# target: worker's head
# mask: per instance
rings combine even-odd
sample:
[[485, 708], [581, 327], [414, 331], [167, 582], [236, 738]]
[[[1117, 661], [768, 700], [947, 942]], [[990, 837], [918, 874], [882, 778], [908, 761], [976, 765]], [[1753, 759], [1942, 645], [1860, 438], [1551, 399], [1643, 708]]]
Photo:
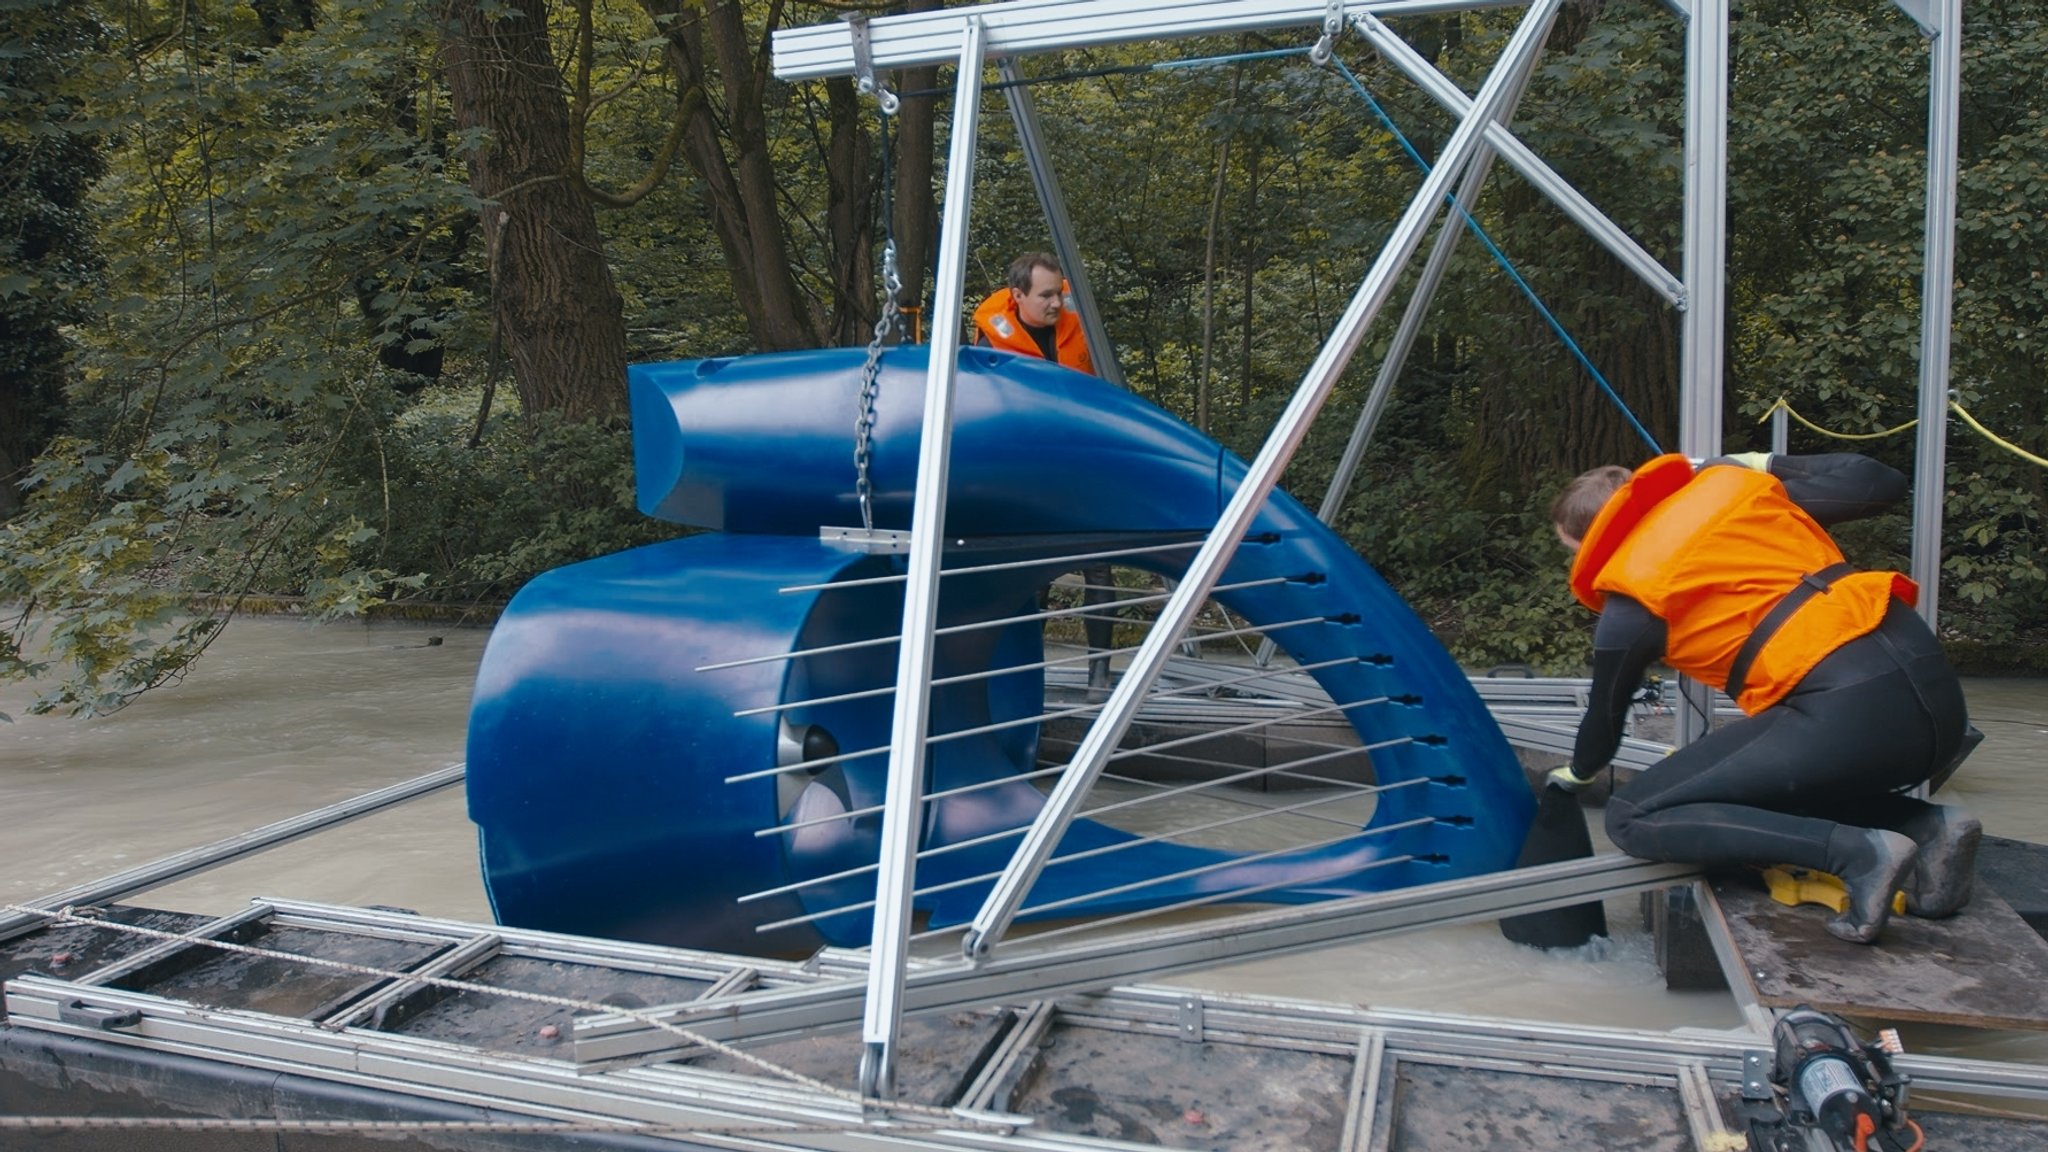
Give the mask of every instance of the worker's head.
[[1031, 252], [1020, 256], [1009, 265], [1006, 280], [1015, 301], [1019, 317], [1028, 325], [1043, 327], [1055, 324], [1063, 306], [1064, 277], [1060, 265], [1052, 255], [1044, 252]]
[[1576, 552], [1593, 522], [1604, 505], [1632, 477], [1629, 470], [1620, 466], [1608, 465], [1590, 470], [1574, 478], [1554, 498], [1549, 508], [1550, 517], [1559, 539], [1569, 550]]

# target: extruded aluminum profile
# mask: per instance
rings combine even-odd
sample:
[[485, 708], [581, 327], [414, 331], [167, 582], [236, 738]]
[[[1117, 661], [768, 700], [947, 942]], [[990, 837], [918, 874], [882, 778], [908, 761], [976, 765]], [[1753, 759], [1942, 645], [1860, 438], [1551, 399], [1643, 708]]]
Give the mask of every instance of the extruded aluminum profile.
[[[957, 961], [910, 970], [901, 1007], [905, 1014], [943, 1012], [1109, 986], [1128, 980], [1154, 978], [1243, 960], [1309, 950], [1351, 940], [1541, 910], [1666, 887], [1698, 876], [1691, 866], [1645, 862], [1615, 853], [1589, 859], [1234, 916], [1225, 932], [1214, 922], [1117, 935], [1060, 947], [1030, 949], [1028, 938], [975, 965]], [[846, 979], [805, 988], [664, 1007], [650, 1012], [655, 1018], [724, 1042], [790, 1037], [817, 1028], [845, 1028], [861, 1018], [864, 980]], [[643, 1021], [623, 1016], [588, 1016], [575, 1023], [576, 1059], [587, 1062], [633, 1057], [657, 1059], [682, 1047], [676, 1037]]]
[[[1006, 3], [882, 17], [867, 22], [873, 67], [878, 70], [957, 61], [962, 24], [970, 16], [986, 24], [990, 58], [1064, 49], [1295, 27], [1320, 30], [1328, 7], [1322, 0], [1098, 0], [1083, 5], [1068, 0], [1016, 0]], [[856, 64], [851, 30], [842, 22], [778, 30], [772, 40], [774, 74], [783, 81], [854, 75]], [[1340, 8], [1347, 18], [1367, 11], [1387, 18], [1517, 6], [1517, 0], [1348, 0]]]

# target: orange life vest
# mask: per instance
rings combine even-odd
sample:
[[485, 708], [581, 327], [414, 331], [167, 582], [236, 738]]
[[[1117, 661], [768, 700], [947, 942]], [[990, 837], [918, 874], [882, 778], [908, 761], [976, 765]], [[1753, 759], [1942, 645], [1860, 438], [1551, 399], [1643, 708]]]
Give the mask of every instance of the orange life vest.
[[[979, 305], [974, 314], [974, 322], [982, 341], [998, 349], [1043, 358], [1043, 351], [1024, 325], [1017, 312], [1012, 290], [1004, 287], [991, 294]], [[1092, 375], [1095, 371], [1081, 322], [1070, 301], [1061, 311], [1055, 322], [1055, 339], [1056, 363]]]
[[[1571, 586], [1578, 599], [1597, 613], [1609, 592], [1634, 598], [1667, 625], [1666, 663], [1717, 688], [1725, 688], [1736, 657], [1763, 619], [1802, 578], [1844, 561], [1828, 532], [1787, 496], [1782, 482], [1767, 473], [1725, 465], [1695, 472], [1685, 456], [1663, 455], [1645, 464], [1604, 505], [1587, 532], [1572, 567]], [[1764, 640], [1748, 670], [1735, 703], [1747, 714], [1755, 714], [1782, 699], [1830, 652], [1877, 627], [1894, 595], [1909, 605], [1917, 599], [1917, 586], [1903, 574], [1861, 571], [1841, 577], [1796, 607]]]

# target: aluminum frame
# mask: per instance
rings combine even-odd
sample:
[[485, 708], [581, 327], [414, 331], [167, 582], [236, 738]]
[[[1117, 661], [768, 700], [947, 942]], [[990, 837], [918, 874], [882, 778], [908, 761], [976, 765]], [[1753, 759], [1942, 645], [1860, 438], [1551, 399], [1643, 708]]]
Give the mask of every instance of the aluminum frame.
[[1485, 125], [1498, 117], [1515, 71], [1539, 48], [1558, 7], [1558, 0], [1534, 0], [1475, 100], [1415, 196], [1269, 436], [1120, 681], [1015, 856], [1009, 871], [991, 892], [961, 945], [969, 957], [985, 957], [1007, 930], [1056, 843], [1065, 832], [1086, 793], [1131, 722], [1141, 698], [1163, 669], [1176, 637], [1185, 631], [1297, 448], [1375, 315], [1393, 292], [1397, 276], [1416, 248], [1445, 195], [1482, 143]]
[[923, 786], [946, 504], [954, 394], [964, 313], [964, 283], [983, 66], [987, 45], [982, 20], [971, 14], [959, 20], [958, 71], [935, 293], [936, 307], [926, 383], [894, 707], [872, 933], [873, 958], [868, 975], [859, 1082], [863, 1097], [886, 1100], [894, 1097], [895, 1048], [900, 1029], [903, 974], [908, 955], [917, 846], [922, 833]]

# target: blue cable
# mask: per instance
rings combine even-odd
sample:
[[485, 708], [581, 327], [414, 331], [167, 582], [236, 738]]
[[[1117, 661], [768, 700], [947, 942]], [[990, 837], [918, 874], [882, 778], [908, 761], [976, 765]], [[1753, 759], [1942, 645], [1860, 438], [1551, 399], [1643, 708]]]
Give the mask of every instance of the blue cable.
[[[1469, 230], [1481, 242], [1604, 393], [1609, 397], [1654, 454], [1661, 455], [1663, 450], [1564, 327], [1546, 306], [1480, 224], [1458, 200], [1455, 194], [1446, 194], [1444, 198], [1464, 219]], [[1430, 171], [1430, 166], [1393, 122], [1381, 105], [1342, 60], [1333, 56], [1331, 63], [1362, 97], [1385, 128], [1392, 135], [1426, 176]]]

